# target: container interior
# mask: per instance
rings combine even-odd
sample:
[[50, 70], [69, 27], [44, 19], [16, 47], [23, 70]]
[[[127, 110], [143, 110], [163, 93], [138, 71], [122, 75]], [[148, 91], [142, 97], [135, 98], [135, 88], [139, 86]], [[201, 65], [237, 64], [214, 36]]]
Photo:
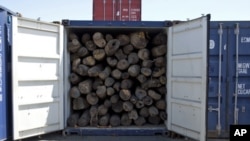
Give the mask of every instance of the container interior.
[[[156, 45], [151, 44], [152, 40], [157, 34], [162, 33], [167, 34], [167, 28], [161, 27], [66, 27], [64, 40], [67, 49], [67, 45], [69, 41], [69, 34], [71, 33], [75, 33], [81, 40], [81, 36], [86, 33], [90, 34], [92, 39], [93, 34], [96, 32], [100, 32], [105, 36], [106, 34], [110, 34], [114, 37], [115, 37], [120, 34], [124, 34], [129, 35], [132, 33], [137, 32], [144, 32], [149, 42], [146, 48], [150, 50]], [[67, 125], [67, 120], [71, 114], [72, 114], [77, 111], [72, 109], [72, 99], [69, 94], [70, 88], [71, 90], [72, 85], [69, 81], [69, 77], [71, 72], [71, 69], [72, 61], [70, 61], [70, 58], [72, 54], [66, 49], [65, 48], [65, 54], [64, 58], [65, 66], [64, 72], [65, 72], [65, 94], [65, 127], [71, 128]], [[144, 124], [141, 129], [165, 129], [165, 124], [163, 123], [167, 121], [161, 121], [159, 125]], [[114, 127], [110, 128], [110, 126], [100, 128], [103, 129], [111, 129], [109, 130], [116, 129], [136, 129], [139, 127], [135, 125], [130, 125], [132, 126], [122, 126]], [[89, 130], [89, 129], [93, 130], [97, 130], [101, 129], [98, 127], [94, 127], [89, 125], [85, 127], [80, 127], [73, 129]], [[166, 95], [167, 94], [163, 95], [161, 99], [164, 99], [166, 102]], [[162, 110], [167, 113], [166, 109]], [[133, 89], [134, 92], [135, 87], [135, 85], [132, 89]], [[166, 69], [166, 64], [165, 67]], [[166, 89], [166, 84], [165, 87]]]

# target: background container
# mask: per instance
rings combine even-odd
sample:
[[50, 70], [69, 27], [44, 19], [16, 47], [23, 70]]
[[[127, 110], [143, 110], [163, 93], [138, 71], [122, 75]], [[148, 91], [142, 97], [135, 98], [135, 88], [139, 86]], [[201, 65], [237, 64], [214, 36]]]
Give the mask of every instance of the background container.
[[93, 20], [112, 21], [140, 21], [141, 19], [141, 0], [93, 0]]
[[15, 15], [15, 13], [9, 10], [4, 7], [0, 6], [0, 55], [0, 114], [1, 112], [0, 120], [0, 140], [2, 140], [6, 139], [9, 134], [11, 129], [10, 124], [12, 118], [11, 117], [11, 110], [10, 97], [10, 88], [9, 81], [11, 77], [10, 76], [10, 69], [8, 65], [10, 62], [10, 49], [11, 45], [10, 26], [11, 20], [10, 15]]
[[250, 96], [250, 83], [249, 85], [250, 77], [249, 73], [250, 63], [250, 22], [246, 21], [245, 22], [233, 21], [215, 21], [210, 23], [210, 45], [209, 74], [209, 85], [208, 108], [208, 137], [229, 137], [229, 128], [231, 124], [250, 124], [250, 106], [249, 102]]

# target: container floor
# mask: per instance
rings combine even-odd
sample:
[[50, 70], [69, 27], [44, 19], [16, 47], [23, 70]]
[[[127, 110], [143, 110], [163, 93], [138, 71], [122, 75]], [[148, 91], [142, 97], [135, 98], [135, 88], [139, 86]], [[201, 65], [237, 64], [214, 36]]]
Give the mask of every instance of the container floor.
[[[38, 136], [25, 139], [21, 140], [24, 141], [141, 141], [139, 140], [144, 141], [193, 141], [190, 139], [179, 138], [177, 139], [169, 138], [169, 137], [161, 135], [157, 136], [86, 136], [72, 135], [64, 136], [63, 137], [62, 132], [55, 132], [53, 133], [52, 133], [37, 137]], [[229, 141], [229, 139], [209, 139], [206, 141]]]

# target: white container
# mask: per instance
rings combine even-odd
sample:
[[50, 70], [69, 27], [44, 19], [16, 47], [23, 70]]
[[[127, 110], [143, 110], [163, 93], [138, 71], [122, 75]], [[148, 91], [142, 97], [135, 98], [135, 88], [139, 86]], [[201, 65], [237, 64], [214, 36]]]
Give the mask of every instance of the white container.
[[167, 67], [167, 96], [166, 100], [167, 104], [168, 119], [165, 123], [168, 130], [173, 131], [196, 140], [205, 141], [206, 137], [207, 74], [208, 66], [207, 62], [208, 28], [209, 16], [205, 16], [200, 18], [168, 27], [152, 27], [145, 25], [140, 27], [131, 25], [122, 27], [117, 25], [111, 26], [100, 26], [96, 25], [84, 26], [73, 26], [69, 25], [64, 27], [61, 25], [12, 16], [12, 21], [12, 66], [13, 110], [13, 138], [14, 140], [61, 130], [68, 128], [66, 122], [71, 112], [70, 103], [70, 99], [68, 93], [70, 86], [68, 79], [70, 72], [70, 67], [69, 54], [66, 47], [67, 41], [67, 36], [70, 31], [92, 31], [96, 30], [109, 31], [131, 31], [142, 30], [150, 32], [158, 32], [163, 31], [168, 34]]

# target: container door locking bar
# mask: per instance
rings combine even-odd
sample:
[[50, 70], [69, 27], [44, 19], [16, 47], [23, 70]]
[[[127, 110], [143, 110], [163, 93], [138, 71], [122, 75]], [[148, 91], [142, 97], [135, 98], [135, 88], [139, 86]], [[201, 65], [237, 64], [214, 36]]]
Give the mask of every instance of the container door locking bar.
[[235, 81], [235, 91], [234, 95], [235, 97], [234, 101], [235, 99], [234, 103], [235, 101], [234, 110], [234, 124], [238, 124], [238, 112], [239, 110], [237, 106], [238, 98], [238, 71], [239, 55], [239, 23], [236, 23], [235, 33], [236, 37], [236, 66], [235, 70], [236, 68], [236, 72], [235, 76], [236, 74], [235, 78], [236, 76]]

